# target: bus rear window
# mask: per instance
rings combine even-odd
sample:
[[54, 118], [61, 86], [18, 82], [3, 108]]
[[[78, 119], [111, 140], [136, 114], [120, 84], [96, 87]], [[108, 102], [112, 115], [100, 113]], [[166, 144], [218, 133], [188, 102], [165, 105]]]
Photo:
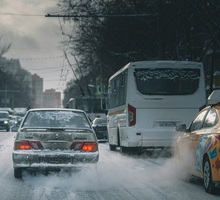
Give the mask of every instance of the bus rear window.
[[135, 68], [134, 73], [137, 89], [141, 94], [148, 95], [189, 95], [194, 93], [198, 90], [200, 77], [200, 70], [198, 69], [186, 69], [188, 68], [181, 69], [175, 68], [177, 69], [169, 68], [162, 68], [152, 69], [148, 68], [146, 69], [136, 69]]

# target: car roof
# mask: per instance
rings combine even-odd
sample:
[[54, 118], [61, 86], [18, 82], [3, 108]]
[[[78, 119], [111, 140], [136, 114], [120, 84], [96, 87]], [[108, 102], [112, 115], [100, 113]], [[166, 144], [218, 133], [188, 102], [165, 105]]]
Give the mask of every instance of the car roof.
[[0, 111], [0, 113], [5, 113], [9, 114], [8, 111]]
[[102, 122], [107, 122], [107, 117], [98, 117], [100, 118], [95, 118], [92, 122], [92, 123], [96, 123], [99, 122], [97, 123]]
[[220, 104], [220, 90], [216, 90], [212, 91], [212, 92], [209, 96], [207, 100], [209, 101], [207, 101], [208, 105]]
[[107, 117], [95, 117], [97, 118], [93, 118], [96, 119], [107, 119]]
[[44, 111], [48, 110], [49, 111], [54, 111], [52, 110], [57, 111], [72, 111], [85, 112], [83, 110], [77, 109], [62, 108], [35, 108], [27, 110], [30, 111]]

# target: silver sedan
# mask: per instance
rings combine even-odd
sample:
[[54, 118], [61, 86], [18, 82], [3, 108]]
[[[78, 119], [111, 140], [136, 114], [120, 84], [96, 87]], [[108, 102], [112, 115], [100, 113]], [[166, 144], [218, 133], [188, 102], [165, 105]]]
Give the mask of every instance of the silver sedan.
[[14, 178], [22, 178], [22, 171], [25, 170], [49, 169], [48, 170], [67, 168], [76, 168], [86, 164], [87, 163], [97, 163], [99, 158], [98, 143], [95, 133], [85, 112], [80, 110], [70, 109], [47, 109], [30, 109], [25, 116], [24, 119], [18, 129], [12, 127], [12, 131], [17, 131], [12, 156], [13, 160], [14, 174]]

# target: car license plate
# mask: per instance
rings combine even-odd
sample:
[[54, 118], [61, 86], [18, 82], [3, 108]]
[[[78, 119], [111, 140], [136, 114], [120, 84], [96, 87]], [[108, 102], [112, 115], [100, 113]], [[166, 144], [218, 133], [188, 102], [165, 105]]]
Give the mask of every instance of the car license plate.
[[176, 126], [176, 122], [158, 122], [159, 126], [162, 127], [175, 127]]
[[52, 158], [48, 157], [46, 158], [41, 158], [40, 157], [39, 162], [41, 162], [53, 164], [66, 164], [70, 162], [70, 159], [68, 158]]

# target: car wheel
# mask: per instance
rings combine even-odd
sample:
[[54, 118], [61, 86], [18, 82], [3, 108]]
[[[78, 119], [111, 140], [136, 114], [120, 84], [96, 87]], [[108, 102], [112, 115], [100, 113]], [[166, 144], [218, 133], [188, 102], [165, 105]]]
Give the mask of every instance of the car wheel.
[[212, 180], [212, 175], [211, 166], [208, 158], [207, 156], [204, 160], [203, 169], [203, 180], [205, 191], [208, 193], [214, 193], [216, 189], [215, 185]]
[[9, 132], [10, 130], [10, 128], [7, 128], [6, 131]]
[[20, 168], [14, 168], [14, 177], [18, 179], [21, 179], [22, 177], [22, 169]]

